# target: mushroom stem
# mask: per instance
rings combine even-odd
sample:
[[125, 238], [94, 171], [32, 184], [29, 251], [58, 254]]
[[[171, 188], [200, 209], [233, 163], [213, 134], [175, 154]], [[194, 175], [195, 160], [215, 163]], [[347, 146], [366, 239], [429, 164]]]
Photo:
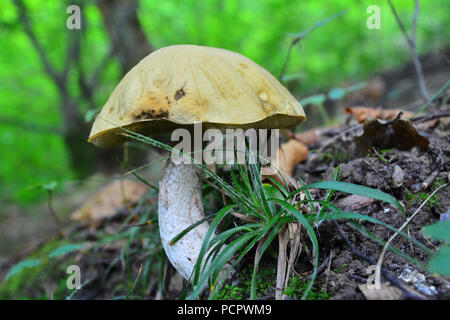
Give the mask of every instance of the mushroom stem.
[[204, 239], [210, 225], [206, 221], [186, 234], [173, 245], [169, 243], [171, 239], [180, 233], [189, 226], [205, 217], [204, 212], [202, 198], [200, 173], [194, 164], [175, 164], [169, 159], [164, 170], [164, 176], [160, 183], [158, 210], [158, 217], [161, 240], [168, 259], [179, 273], [186, 279], [190, 279]]

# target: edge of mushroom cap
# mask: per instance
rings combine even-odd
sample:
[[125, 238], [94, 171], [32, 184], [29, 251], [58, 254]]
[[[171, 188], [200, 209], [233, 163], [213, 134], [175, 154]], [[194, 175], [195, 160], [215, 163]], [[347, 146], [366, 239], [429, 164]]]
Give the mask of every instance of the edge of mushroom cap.
[[[128, 125], [116, 127], [99, 132], [89, 137], [87, 141], [98, 147], [105, 148], [112, 147], [131, 140], [127, 135], [129, 131], [146, 136], [150, 136], [165, 133], [169, 133], [178, 128], [184, 128], [192, 132], [194, 124], [188, 124], [178, 123], [164, 119], [159, 119], [157, 120], [145, 120], [132, 123]], [[296, 116], [281, 114], [275, 114], [260, 121], [242, 124], [216, 123], [202, 122], [203, 129], [215, 128], [220, 130], [241, 128], [245, 130], [250, 128], [259, 129], [263, 128], [267, 129], [288, 128], [293, 127], [307, 120], [306, 116]]]

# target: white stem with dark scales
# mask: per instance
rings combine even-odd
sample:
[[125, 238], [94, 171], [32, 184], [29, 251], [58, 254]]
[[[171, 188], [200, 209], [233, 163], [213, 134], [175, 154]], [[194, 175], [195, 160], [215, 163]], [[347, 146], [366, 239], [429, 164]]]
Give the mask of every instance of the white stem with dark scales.
[[200, 173], [194, 164], [175, 164], [169, 159], [164, 170], [164, 175], [159, 187], [158, 218], [161, 238], [164, 249], [169, 260], [178, 272], [186, 279], [190, 279], [204, 239], [210, 224], [205, 222], [193, 229], [185, 235], [173, 245], [169, 244], [170, 240], [180, 233], [189, 226], [205, 217], [204, 212], [202, 198]]

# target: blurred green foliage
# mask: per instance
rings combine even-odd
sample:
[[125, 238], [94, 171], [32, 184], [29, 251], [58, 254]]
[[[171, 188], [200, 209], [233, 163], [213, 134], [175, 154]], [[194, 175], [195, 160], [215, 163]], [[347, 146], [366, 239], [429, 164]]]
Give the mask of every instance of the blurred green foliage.
[[[406, 43], [385, 1], [335, 0], [331, 1], [277, 0], [246, 1], [240, 0], [181, 1], [175, 0], [157, 1], [140, 1], [139, 18], [150, 43], [156, 48], [174, 44], [187, 43], [220, 47], [239, 52], [251, 58], [277, 76], [285, 60], [290, 39], [287, 34], [300, 32], [344, 9], [350, 10], [341, 17], [314, 31], [293, 50], [286, 74], [299, 76], [299, 81], [294, 92], [299, 99], [312, 92], [317, 93], [344, 82], [360, 81], [377, 72], [401, 65], [411, 58]], [[28, 202], [45, 193], [29, 187], [53, 181], [65, 181], [74, 178], [61, 137], [53, 132], [61, 129], [60, 98], [57, 88], [44, 71], [36, 51], [25, 34], [12, 1], [2, 1], [0, 13], [0, 200]], [[66, 29], [66, 8], [71, 3], [64, 1], [51, 1], [25, 0], [33, 26], [50, 59], [59, 70], [63, 67], [70, 31]], [[445, 47], [450, 37], [448, 22], [450, 2], [437, 0], [422, 1], [417, 35], [419, 54]], [[109, 50], [110, 41], [104, 27], [101, 14], [94, 1], [88, 1], [84, 9], [86, 16], [85, 32], [82, 42], [82, 60], [86, 73], [92, 72]], [[100, 108], [120, 79], [120, 67], [114, 59], [102, 74], [95, 96], [96, 103]], [[369, 30], [366, 26], [367, 15], [366, 8], [372, 4], [380, 4], [382, 30]], [[407, 29], [410, 30], [414, 3], [410, 0], [396, 0], [395, 5]], [[76, 75], [73, 71], [70, 75], [70, 86], [73, 94], [80, 92]], [[89, 111], [86, 105], [82, 105], [83, 112]]]

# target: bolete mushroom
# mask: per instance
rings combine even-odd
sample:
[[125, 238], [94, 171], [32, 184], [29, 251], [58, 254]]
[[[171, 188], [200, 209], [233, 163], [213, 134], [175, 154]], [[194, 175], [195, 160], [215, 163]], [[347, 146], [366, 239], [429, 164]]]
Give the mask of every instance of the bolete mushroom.
[[[283, 128], [292, 127], [305, 120], [305, 114], [301, 106], [282, 84], [262, 67], [240, 54], [222, 49], [192, 45], [176, 45], [163, 48], [153, 52], [146, 57], [124, 76], [109, 98], [95, 121], [88, 141], [100, 147], [108, 147], [126, 141], [122, 128], [148, 136], [158, 133], [169, 132], [179, 127], [190, 127], [201, 121], [203, 128], [255, 128]], [[189, 232], [173, 245], [169, 244], [170, 240], [186, 228], [204, 217], [201, 189], [201, 176], [195, 164], [175, 164], [168, 159], [159, 187], [158, 220], [162, 243], [168, 258], [177, 271], [186, 279], [190, 278], [209, 225], [205, 222]]]

